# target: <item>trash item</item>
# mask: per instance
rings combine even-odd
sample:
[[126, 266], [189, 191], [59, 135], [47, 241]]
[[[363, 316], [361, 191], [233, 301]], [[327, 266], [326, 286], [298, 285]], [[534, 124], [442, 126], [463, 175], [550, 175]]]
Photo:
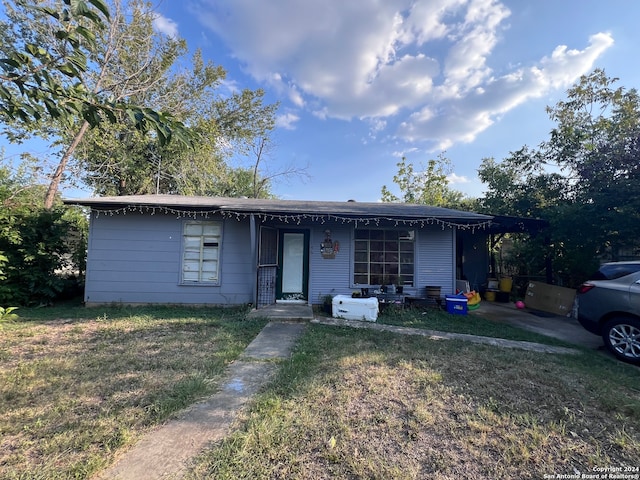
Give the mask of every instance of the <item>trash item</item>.
[[468, 281], [466, 280], [456, 280], [456, 291], [459, 292], [470, 292], [470, 286]]
[[515, 305], [518, 309], [524, 309], [525, 307], [525, 303], [521, 301], [517, 301], [516, 300]]
[[544, 283], [531, 281], [528, 286], [525, 301], [529, 309], [538, 310], [559, 315], [567, 315], [571, 313], [576, 293], [576, 290]]

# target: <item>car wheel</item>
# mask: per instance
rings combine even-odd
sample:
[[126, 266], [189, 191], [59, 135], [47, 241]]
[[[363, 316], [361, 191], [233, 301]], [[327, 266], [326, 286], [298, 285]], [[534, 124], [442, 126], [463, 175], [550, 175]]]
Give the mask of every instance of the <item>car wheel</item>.
[[607, 322], [604, 326], [602, 336], [606, 346], [618, 359], [635, 364], [640, 364], [640, 320], [626, 317], [618, 317]]

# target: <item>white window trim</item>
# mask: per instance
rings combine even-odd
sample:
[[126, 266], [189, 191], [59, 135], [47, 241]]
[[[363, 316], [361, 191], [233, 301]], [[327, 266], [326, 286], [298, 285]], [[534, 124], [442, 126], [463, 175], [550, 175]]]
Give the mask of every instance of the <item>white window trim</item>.
[[[181, 239], [180, 276], [180, 285], [195, 286], [213, 286], [220, 285], [221, 279], [221, 265], [223, 230], [223, 222], [219, 221], [189, 220], [183, 222], [182, 226]], [[199, 264], [198, 269], [198, 280], [185, 280], [185, 255], [187, 251], [186, 242], [187, 237], [200, 237], [200, 251], [198, 259]], [[202, 276], [203, 254], [205, 246], [205, 237], [217, 237], [217, 257], [216, 279], [200, 279]], [[202, 233], [199, 235], [187, 235], [187, 227], [190, 225], [213, 225], [219, 228], [219, 234], [215, 236]]]

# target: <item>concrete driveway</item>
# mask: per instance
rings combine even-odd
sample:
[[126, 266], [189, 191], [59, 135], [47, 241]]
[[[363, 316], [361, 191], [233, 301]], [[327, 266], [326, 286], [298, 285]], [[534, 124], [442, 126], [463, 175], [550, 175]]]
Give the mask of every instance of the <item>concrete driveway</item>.
[[521, 328], [544, 335], [560, 339], [577, 345], [596, 350], [604, 350], [603, 342], [601, 338], [585, 330], [574, 318], [555, 315], [550, 313], [540, 312], [534, 313], [526, 309], [517, 309], [513, 303], [503, 303], [482, 301], [478, 309], [468, 313], [472, 315], [477, 315], [491, 320], [508, 323]]

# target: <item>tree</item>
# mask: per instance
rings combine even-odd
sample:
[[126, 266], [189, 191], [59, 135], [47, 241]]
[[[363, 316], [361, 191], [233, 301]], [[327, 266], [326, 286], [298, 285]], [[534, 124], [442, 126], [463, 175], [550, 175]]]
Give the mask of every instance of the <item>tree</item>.
[[[577, 206], [567, 192], [565, 177], [559, 173], [546, 171], [539, 157], [540, 152], [524, 147], [497, 163], [493, 158], [484, 158], [478, 172], [478, 177], [487, 187], [485, 196], [478, 201], [479, 211], [485, 213], [544, 219], [551, 224], [543, 233], [534, 235], [510, 233], [508, 237], [513, 245], [505, 257], [505, 262], [509, 269], [519, 272], [522, 277], [547, 277], [548, 260], [552, 259], [557, 277], [562, 279], [562, 283], [573, 284], [575, 278], [582, 277], [593, 269], [593, 263], [584, 253], [590, 250], [583, 244], [577, 246], [576, 241], [588, 242], [590, 238], [572, 234], [576, 230], [574, 222], [567, 222], [567, 218], [575, 214]], [[575, 265], [582, 265], [577, 271]]]
[[253, 161], [253, 165], [247, 169], [251, 173], [249, 193], [244, 195], [253, 198], [267, 198], [271, 197], [269, 190], [272, 183], [277, 179], [283, 178], [287, 180], [293, 178], [303, 181], [308, 180], [307, 166], [301, 167], [290, 164], [281, 170], [274, 171], [265, 166], [273, 146], [270, 139], [265, 137], [258, 137], [255, 141], [251, 148]]
[[484, 158], [478, 171], [478, 178], [488, 186], [485, 196], [479, 200], [478, 204], [481, 211], [488, 213], [538, 218], [542, 216], [550, 208], [559, 203], [569, 203], [571, 199], [566, 190], [566, 180], [563, 175], [556, 172], [547, 172], [540, 158], [540, 153], [525, 146], [498, 163], [492, 158]]
[[[3, 41], [1, 46], [3, 57], [0, 61], [1, 74], [0, 97], [0, 112], [9, 119], [23, 123], [38, 122], [46, 115], [55, 118], [80, 115], [99, 123], [99, 111], [110, 112], [111, 106], [101, 104], [95, 95], [89, 95], [82, 86], [74, 83], [87, 68], [88, 50], [95, 47], [95, 35], [90, 27], [102, 28], [104, 20], [109, 18], [108, 8], [102, 0], [74, 1], [66, 0], [63, 5], [42, 4], [38, 6], [23, 0], [11, 2], [3, 1], [9, 22], [2, 22]], [[38, 43], [40, 29], [20, 31], [19, 24], [13, 23], [17, 9], [23, 9], [21, 17], [44, 22], [54, 42], [50, 45]]]
[[[133, 129], [129, 116], [116, 114], [116, 122], [101, 125], [86, 134], [75, 156], [81, 162], [83, 181], [101, 195], [116, 195], [161, 193], [195, 195], [210, 195], [238, 189], [228, 187], [233, 168], [229, 164], [230, 160], [251, 155], [254, 142], [268, 136], [275, 126], [275, 114], [278, 104], [264, 104], [264, 91], [247, 89], [226, 93], [223, 83], [227, 74], [223, 68], [204, 61], [199, 51], [195, 52], [190, 61], [186, 61], [187, 46], [183, 39], [166, 37], [155, 31], [153, 25], [154, 14], [148, 1], [131, 0], [126, 13], [116, 1], [110, 31], [100, 40], [105, 52], [101, 57], [110, 59], [99, 72], [87, 72], [87, 83], [95, 83], [99, 74], [104, 91], [110, 91], [115, 98], [125, 97], [136, 103], [150, 106], [156, 110], [171, 111], [174, 116], [189, 126], [194, 142], [190, 145], [177, 143], [161, 144], [154, 137]], [[64, 132], [67, 143], [73, 141], [74, 129]], [[263, 182], [262, 189], [268, 188], [268, 182]]]
[[558, 165], [568, 176], [567, 186], [576, 202], [582, 206], [580, 222], [584, 233], [592, 237], [597, 243], [594, 254], [599, 255], [607, 251], [616, 252], [619, 247], [638, 246], [636, 240], [640, 235], [640, 201], [637, 193], [640, 189], [640, 170], [638, 158], [640, 137], [640, 99], [635, 89], [613, 88], [618, 79], [607, 77], [603, 70], [599, 69], [585, 76], [567, 92], [567, 100], [547, 109], [552, 119], [559, 123], [552, 131], [550, 140], [541, 146], [546, 165]]
[[566, 285], [574, 286], [584, 280], [597, 266], [599, 259], [608, 258], [615, 260], [619, 248], [637, 247], [640, 234], [640, 199], [637, 193], [640, 189], [640, 103], [636, 91], [613, 87], [617, 79], [611, 79], [600, 69], [580, 79], [567, 93], [567, 99], [547, 108], [550, 117], [557, 122], [548, 140], [535, 149], [524, 147], [498, 163], [491, 159], [484, 159], [479, 171], [479, 178], [488, 185], [487, 192], [481, 203], [483, 211], [510, 215], [538, 217], [549, 221], [546, 242], [539, 238], [519, 246], [515, 251], [525, 269], [525, 261], [537, 268], [542, 268], [544, 255], [551, 255], [556, 275]]
[[35, 5], [26, 0], [4, 0], [4, 4], [8, 20], [0, 23], [2, 33], [1, 54], [0, 117], [10, 130], [10, 139], [22, 139], [35, 132], [51, 131], [47, 119], [62, 125], [76, 125], [76, 134], [67, 146], [53, 175], [45, 199], [45, 208], [51, 208], [68, 162], [87, 131], [104, 122], [115, 122], [118, 115], [126, 115], [134, 127], [143, 132], [153, 130], [159, 142], [166, 145], [174, 136], [185, 142], [190, 142], [187, 128], [170, 115], [131, 102], [127, 95], [113, 96], [112, 91], [103, 89], [104, 68], [96, 76], [88, 75], [95, 64], [105, 67], [111, 60], [111, 48], [96, 40], [107, 31], [108, 37], [119, 20], [111, 16], [107, 4], [102, 0], [69, 0], [42, 2]]
[[4, 258], [2, 267], [3, 277], [0, 286], [0, 305], [23, 305], [49, 303], [65, 292], [79, 287], [84, 270], [84, 259], [87, 228], [87, 219], [79, 212], [63, 208], [59, 204], [50, 209], [43, 209], [42, 202], [43, 187], [35, 184], [26, 168], [13, 173], [6, 167], [0, 167], [0, 257]]
[[[215, 88], [208, 92], [201, 91], [189, 98], [188, 104], [184, 107], [186, 121], [191, 125], [194, 137], [198, 140], [191, 149], [177, 144], [159, 146], [150, 138], [134, 133], [116, 133], [113, 126], [97, 129], [90, 135], [78, 154], [86, 172], [85, 182], [102, 195], [111, 195], [165, 193], [192, 195], [215, 195], [226, 188], [229, 174], [235, 167], [230, 167], [230, 162], [252, 154], [251, 143], [256, 138], [267, 138], [274, 125], [273, 121], [276, 105], [263, 105], [263, 91], [245, 91], [234, 94], [227, 98], [217, 98]], [[181, 88], [166, 88], [165, 101], [171, 98], [182, 99]], [[252, 189], [244, 191], [243, 195], [252, 197]], [[122, 131], [126, 132], [126, 124], [122, 124]], [[202, 108], [206, 102], [210, 106]], [[254, 124], [242, 123], [249, 121]]]
[[413, 165], [407, 162], [405, 156], [397, 164], [398, 172], [392, 179], [399, 186], [401, 197], [395, 195], [385, 186], [381, 187], [382, 202], [394, 202], [413, 203], [453, 208], [459, 208], [464, 202], [464, 196], [461, 192], [451, 189], [447, 177], [451, 172], [451, 162], [441, 153], [437, 159], [429, 160], [426, 167], [421, 165], [422, 171], [416, 172]]

